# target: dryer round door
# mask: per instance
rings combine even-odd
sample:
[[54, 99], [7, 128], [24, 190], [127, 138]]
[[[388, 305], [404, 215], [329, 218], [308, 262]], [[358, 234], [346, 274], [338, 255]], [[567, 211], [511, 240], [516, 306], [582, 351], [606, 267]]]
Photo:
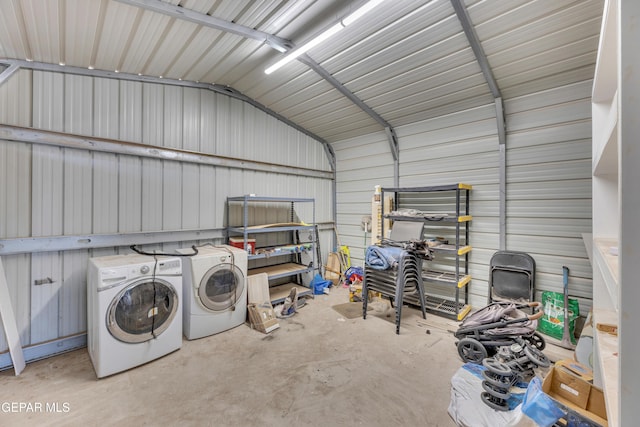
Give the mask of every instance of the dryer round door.
[[179, 302], [177, 293], [174, 287], [168, 282], [158, 278], [153, 279], [148, 277], [131, 283], [122, 290], [110, 304], [106, 319], [109, 332], [117, 339], [126, 343], [138, 343], [147, 341], [157, 337], [169, 327], [177, 312]]
[[198, 297], [203, 306], [212, 311], [224, 311], [230, 309], [235, 309], [235, 306], [243, 294], [245, 285], [245, 278], [243, 273], [235, 264], [227, 263], [221, 263], [208, 270], [200, 282], [198, 290]]

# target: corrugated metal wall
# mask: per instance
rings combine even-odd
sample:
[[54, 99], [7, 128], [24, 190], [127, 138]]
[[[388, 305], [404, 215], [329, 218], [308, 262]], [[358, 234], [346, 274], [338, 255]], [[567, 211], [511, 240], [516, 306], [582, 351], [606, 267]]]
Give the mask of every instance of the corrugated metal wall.
[[[227, 197], [253, 193], [265, 196], [316, 198], [316, 222], [332, 222], [332, 180], [195, 164], [34, 144], [0, 141], [0, 238], [126, 233], [130, 232], [221, 228], [226, 225], [225, 206]], [[252, 106], [239, 100], [203, 89], [44, 72], [21, 70], [0, 87], [0, 123], [135, 142], [239, 158], [330, 171], [329, 161], [321, 144]], [[13, 255], [2, 257], [23, 346], [86, 331], [86, 265], [89, 257], [130, 251], [126, 248], [104, 248], [100, 249]], [[184, 242], [153, 246], [168, 251], [194, 243]], [[321, 243], [322, 250], [328, 249], [332, 233], [324, 232]], [[313, 220], [309, 209], [301, 207], [300, 217], [309, 223]], [[0, 337], [0, 353], [7, 347], [3, 333]]]
[[[591, 232], [590, 160], [591, 154], [590, 95], [591, 80], [581, 82], [511, 99], [505, 103], [507, 130], [507, 249], [529, 252], [537, 262], [536, 286], [538, 301], [542, 290], [562, 291], [562, 264], [570, 268], [570, 294], [580, 298], [582, 312], [587, 313], [591, 303], [591, 270], [580, 234]], [[470, 302], [475, 309], [485, 306], [487, 299], [490, 257], [499, 249], [499, 153], [494, 103], [396, 128], [400, 149], [400, 187], [437, 185], [461, 182], [473, 185], [470, 204], [472, 217], [470, 243], [473, 247], [470, 257], [470, 271], [473, 278], [470, 288]], [[374, 185], [393, 186], [393, 167], [388, 145], [384, 134], [372, 134], [334, 144], [337, 160], [338, 222], [343, 244], [349, 245], [355, 262], [361, 265], [365, 247], [360, 222], [362, 216], [370, 213], [370, 203]]]
[[354, 264], [363, 265], [361, 261], [364, 257], [364, 251], [370, 240], [370, 234], [365, 232], [361, 225], [362, 216], [371, 215], [371, 202], [375, 185], [392, 186], [394, 177], [393, 160], [386, 135], [381, 132], [365, 136], [355, 138], [332, 144], [336, 154], [337, 165], [336, 170], [337, 192], [337, 217], [338, 231], [342, 245], [349, 246]]
[[[410, 187], [465, 183], [473, 186], [470, 196], [470, 210], [473, 220], [470, 224], [470, 243], [473, 248], [469, 257], [470, 265], [470, 273], [474, 280], [469, 290], [471, 305], [476, 307], [486, 304], [486, 282], [475, 281], [476, 277], [486, 277], [483, 259], [485, 253], [494, 251], [498, 246], [499, 215], [498, 204], [499, 156], [494, 104], [490, 104], [403, 127], [398, 130], [400, 142], [400, 187]], [[434, 260], [440, 270], [451, 270], [452, 259], [440, 257]], [[436, 289], [432, 284], [430, 292], [447, 297], [447, 289]], [[449, 295], [454, 296], [450, 290]]]
[[579, 298], [581, 314], [587, 314], [591, 306], [592, 290], [592, 271], [582, 238], [582, 233], [591, 233], [591, 97], [592, 79], [512, 99], [505, 102], [507, 130], [507, 245], [509, 249], [531, 253], [537, 263], [536, 286], [538, 292], [545, 290], [562, 291], [562, 265], [570, 268], [569, 289], [570, 296]]

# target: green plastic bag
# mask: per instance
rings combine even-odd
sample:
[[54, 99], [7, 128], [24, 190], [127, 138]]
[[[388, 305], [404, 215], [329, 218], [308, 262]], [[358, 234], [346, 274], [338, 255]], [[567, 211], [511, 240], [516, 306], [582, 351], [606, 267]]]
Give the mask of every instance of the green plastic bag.
[[[544, 291], [542, 294], [542, 302], [544, 314], [538, 321], [538, 331], [562, 341], [564, 330], [564, 295], [558, 292]], [[579, 305], [577, 300], [569, 298], [569, 330], [571, 342], [575, 345], [575, 321], [579, 316]]]

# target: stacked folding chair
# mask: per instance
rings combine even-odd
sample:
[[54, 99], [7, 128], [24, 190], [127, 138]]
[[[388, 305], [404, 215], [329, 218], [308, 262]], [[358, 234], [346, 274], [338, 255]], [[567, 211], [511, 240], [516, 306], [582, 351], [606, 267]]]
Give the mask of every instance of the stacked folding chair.
[[398, 262], [397, 267], [385, 270], [381, 270], [375, 269], [367, 265], [365, 265], [362, 295], [363, 295], [363, 319], [366, 319], [368, 299], [368, 291], [378, 292], [384, 296], [389, 297], [393, 304], [395, 300], [396, 316], [396, 334], [399, 334], [401, 317], [401, 312], [405, 296], [418, 294], [420, 302], [423, 318], [426, 319], [425, 298], [422, 277], [422, 259], [416, 253], [405, 250], [403, 250]]

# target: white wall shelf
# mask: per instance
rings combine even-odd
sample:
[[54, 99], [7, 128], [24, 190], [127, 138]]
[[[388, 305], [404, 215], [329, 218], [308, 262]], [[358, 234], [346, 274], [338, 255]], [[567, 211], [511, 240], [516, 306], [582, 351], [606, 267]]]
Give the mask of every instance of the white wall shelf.
[[598, 129], [594, 129], [593, 139], [598, 145], [594, 143], [593, 152], [593, 175], [602, 175], [617, 174], [618, 164], [618, 146], [617, 142], [618, 108], [618, 97], [616, 91], [608, 102], [597, 103], [593, 103], [592, 108], [592, 119], [599, 124]]
[[607, 292], [607, 296], [610, 300], [610, 304], [616, 312], [619, 310], [618, 303], [619, 286], [618, 269], [619, 267], [618, 256], [613, 254], [613, 251], [617, 252], [618, 248], [618, 241], [611, 239], [594, 239], [594, 261], [601, 274], [603, 281], [602, 285]]
[[[640, 18], [640, 3], [636, 0], [607, 0], [605, 4], [592, 97], [593, 174], [592, 179], [593, 237], [593, 310], [594, 336], [594, 381], [605, 393], [609, 426], [637, 425], [640, 415], [640, 407], [637, 403], [640, 395], [640, 372], [635, 361], [640, 350], [640, 342], [637, 338], [637, 330], [640, 323], [640, 312], [636, 307], [640, 298], [640, 287], [637, 283], [640, 272], [640, 227], [638, 223], [638, 212], [640, 208], [640, 152], [637, 141], [640, 129], [636, 115], [640, 108], [640, 85], [633, 71], [640, 69], [640, 54], [637, 48], [637, 41], [640, 37], [640, 29], [637, 23]], [[599, 324], [616, 325], [617, 336], [597, 329]]]

